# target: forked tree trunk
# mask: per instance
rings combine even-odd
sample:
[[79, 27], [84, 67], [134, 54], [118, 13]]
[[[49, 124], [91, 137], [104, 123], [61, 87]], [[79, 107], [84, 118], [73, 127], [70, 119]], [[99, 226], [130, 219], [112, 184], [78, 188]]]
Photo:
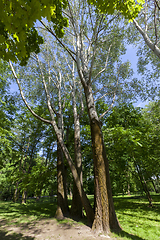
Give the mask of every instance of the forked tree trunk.
[[[94, 213], [88, 198], [87, 197], [86, 193], [84, 191], [83, 187], [81, 183], [76, 169], [73, 163], [70, 155], [66, 146], [63, 141], [61, 133], [55, 130], [56, 133], [59, 140], [60, 145], [62, 150], [71, 170], [73, 177], [80, 195], [81, 201], [87, 216], [89, 226], [90, 225], [92, 225], [94, 218]], [[53, 127], [55, 128], [55, 124]]]
[[69, 210], [67, 198], [66, 189], [65, 172], [63, 156], [63, 153], [60, 146], [59, 142], [57, 140], [57, 208], [55, 217], [58, 219], [62, 219], [69, 214]]
[[109, 164], [106, 155], [102, 132], [101, 129], [101, 123], [98, 118], [95, 106], [92, 91], [92, 87], [88, 86], [84, 88], [89, 117], [90, 119], [91, 132], [92, 142], [92, 146], [94, 162], [95, 185], [95, 216], [92, 228], [94, 230], [97, 232], [104, 232], [109, 233], [111, 228], [117, 231], [121, 229], [117, 218], [115, 212], [113, 201], [109, 171]]
[[43, 73], [42, 74], [42, 79], [44, 86], [46, 94], [47, 99], [47, 103], [48, 107], [51, 117], [52, 121], [47, 120], [41, 117], [34, 112], [28, 104], [25, 98], [17, 76], [11, 63], [10, 61], [10, 65], [15, 78], [19, 87], [20, 92], [23, 100], [29, 110], [35, 117], [44, 122], [47, 123], [51, 124], [54, 130], [60, 145], [66, 159], [70, 168], [80, 196], [84, 209], [85, 209], [89, 224], [92, 224], [94, 219], [94, 213], [88, 198], [87, 197], [86, 193], [85, 193], [82, 185], [79, 178], [77, 171], [67, 148], [63, 140], [62, 132], [59, 129], [55, 120], [54, 113], [54, 112], [51, 105], [51, 101]]

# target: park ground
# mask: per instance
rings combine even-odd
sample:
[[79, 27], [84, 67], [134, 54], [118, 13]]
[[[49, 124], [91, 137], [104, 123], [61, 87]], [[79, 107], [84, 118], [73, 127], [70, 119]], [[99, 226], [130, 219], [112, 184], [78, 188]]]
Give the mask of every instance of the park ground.
[[[59, 221], [54, 218], [56, 207], [56, 202], [52, 199], [41, 199], [38, 203], [33, 200], [28, 200], [27, 204], [23, 205], [19, 203], [14, 203], [10, 201], [0, 201], [0, 240], [50, 240], [54, 239], [65, 240], [90, 240], [94, 239], [99, 240], [103, 240], [107, 239], [114, 240], [130, 240], [160, 240], [160, 194], [152, 194], [153, 202], [153, 208], [149, 207], [145, 196], [122, 196], [114, 197], [116, 212], [123, 231], [119, 234], [112, 233], [108, 236], [104, 235], [95, 235], [87, 225], [86, 218], [82, 221], [77, 222], [69, 218]], [[93, 200], [92, 195], [89, 199]]]

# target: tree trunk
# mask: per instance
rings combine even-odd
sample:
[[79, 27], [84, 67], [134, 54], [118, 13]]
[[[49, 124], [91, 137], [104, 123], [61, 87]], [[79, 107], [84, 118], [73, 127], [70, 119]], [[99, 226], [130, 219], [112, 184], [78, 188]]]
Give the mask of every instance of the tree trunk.
[[95, 185], [95, 215], [94, 222], [92, 228], [94, 231], [110, 233], [110, 229], [117, 231], [121, 229], [117, 218], [115, 212], [113, 201], [109, 171], [109, 164], [106, 155], [102, 132], [101, 129], [101, 124], [98, 118], [94, 103], [93, 95], [92, 94], [92, 90], [90, 86], [85, 87], [85, 94], [90, 122], [91, 129], [92, 145], [94, 163]]
[[67, 199], [66, 189], [65, 172], [64, 165], [63, 154], [59, 143], [57, 140], [57, 209], [55, 217], [58, 219], [62, 219], [65, 217], [63, 216], [68, 216], [69, 212], [68, 202]]
[[45, 78], [42, 71], [41, 70], [43, 84], [44, 84], [45, 91], [47, 99], [47, 103], [50, 114], [52, 121], [45, 119], [36, 114], [28, 104], [25, 98], [17, 76], [11, 63], [10, 61], [10, 63], [11, 69], [19, 87], [20, 93], [24, 102], [29, 110], [33, 115], [34, 116], [40, 120], [46, 123], [51, 124], [54, 130], [60, 145], [66, 159], [70, 168], [75, 182], [78, 189], [79, 193], [84, 209], [85, 209], [89, 224], [92, 224], [94, 219], [94, 214], [93, 210], [84, 190], [79, 178], [77, 171], [67, 148], [65, 144], [64, 143], [62, 133], [59, 129], [55, 120], [54, 113], [55, 115], [55, 113], [52, 107], [51, 102], [50, 96], [49, 94], [45, 80]]
[[127, 180], [127, 194], [130, 195], [131, 195], [130, 190], [130, 174], [128, 169]]
[[43, 186], [41, 186], [41, 189], [37, 192], [35, 198], [36, 196], [36, 201], [38, 202], [40, 200]]
[[153, 180], [151, 180], [153, 186], [156, 193], [160, 193], [159, 192]]
[[147, 197], [149, 202], [149, 206], [153, 206], [152, 203], [152, 199], [150, 195], [150, 193], [148, 189], [148, 187], [146, 183], [145, 179], [139, 168], [139, 166], [135, 163], [136, 168], [138, 173], [139, 178], [143, 189], [146, 194], [146, 198]]
[[148, 187], [145, 179], [143, 175], [143, 180], [145, 188], [145, 191], [149, 202], [149, 206], [151, 206], [152, 207], [153, 206], [152, 201], [152, 200]]
[[26, 203], [27, 195], [27, 190], [23, 190], [22, 197], [22, 204], [25, 204]]
[[157, 174], [156, 178], [158, 178], [156, 180], [158, 192], [160, 192], [159, 180], [159, 176]]
[[[83, 185], [82, 176], [82, 157], [81, 152], [80, 133], [80, 127], [79, 116], [77, 112], [76, 100], [75, 91], [75, 87], [74, 74], [73, 77], [73, 87], [72, 96], [73, 106], [74, 124], [74, 150], [75, 166], [77, 170], [78, 175], [81, 183], [81, 185]], [[73, 186], [73, 196], [71, 210], [71, 214], [73, 218], [77, 220], [81, 218], [82, 218], [83, 211], [82, 208], [82, 204], [78, 189], [74, 181]]]
[[[94, 213], [86, 194], [84, 191], [83, 187], [81, 183], [76, 169], [74, 164], [73, 163], [70, 155], [66, 146], [63, 141], [61, 133], [55, 130], [58, 139], [64, 154], [67, 161], [71, 170], [73, 177], [80, 195], [81, 201], [86, 213], [88, 221], [88, 223], [90, 226], [93, 222], [94, 218]], [[55, 127], [54, 125], [53, 127]]]
[[14, 193], [14, 197], [13, 198], [14, 202], [18, 202], [17, 201], [19, 197], [19, 194], [18, 189], [19, 181], [18, 183], [17, 181], [16, 186]]

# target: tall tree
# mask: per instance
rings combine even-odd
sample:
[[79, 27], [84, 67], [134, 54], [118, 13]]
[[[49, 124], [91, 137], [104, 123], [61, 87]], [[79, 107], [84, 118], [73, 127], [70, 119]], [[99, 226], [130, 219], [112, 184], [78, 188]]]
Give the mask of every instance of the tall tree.
[[[108, 161], [106, 156], [101, 127], [101, 119], [109, 110], [115, 101], [116, 95], [120, 97], [122, 96], [121, 91], [132, 85], [131, 81], [128, 85], [124, 85], [124, 79], [129, 78], [132, 74], [129, 68], [129, 63], [123, 64], [119, 61], [119, 57], [125, 50], [123, 45], [121, 42], [123, 39], [123, 32], [119, 28], [116, 21], [116, 16], [111, 17], [106, 15], [102, 15], [84, 1], [78, 2], [68, 2], [69, 6], [67, 10], [64, 14], [70, 19], [70, 27], [67, 34], [71, 34], [73, 39], [71, 44], [58, 38], [51, 25], [47, 25], [47, 23], [42, 21], [41, 22], [45, 29], [55, 37], [58, 42], [66, 51], [75, 62], [77, 67], [77, 76], [79, 76], [81, 84], [83, 88], [86, 100], [90, 122], [94, 161], [95, 183], [95, 215], [92, 228], [97, 231], [102, 231], [109, 232], [110, 228], [115, 229], [120, 229], [116, 216], [114, 208], [111, 190], [111, 185], [109, 175]], [[56, 133], [66, 158], [70, 166], [84, 207], [87, 213], [88, 218], [93, 222], [93, 212], [85, 195], [76, 169], [72, 162], [65, 145], [64, 144], [62, 135], [58, 130], [51, 101], [51, 89], [47, 88], [46, 79], [42, 78], [47, 98], [47, 102], [52, 121], [46, 119], [38, 118], [46, 122], [52, 124]], [[97, 101], [104, 97], [110, 102], [110, 106], [108, 110], [107, 108], [99, 117], [95, 105], [95, 101], [93, 95], [93, 91]], [[19, 83], [17, 76], [12, 68], [14, 74], [19, 85]], [[37, 116], [28, 105], [28, 107], [33, 114], [37, 117]], [[21, 90], [23, 100], [27, 103]], [[101, 68], [100, 63], [104, 64], [104, 68]], [[108, 53], [103, 51], [108, 47]], [[121, 33], [117, 36], [117, 32]], [[107, 78], [109, 82], [105, 82]], [[122, 84], [118, 84], [120, 81]], [[99, 64], [94, 64], [99, 62]], [[112, 68], [110, 73], [111, 66]]]
[[[108, 41], [114, 38], [110, 35], [106, 36], [104, 32], [112, 29], [113, 33], [115, 29], [114, 21], [116, 17], [111, 18], [105, 15], [101, 15], [98, 13], [86, 3], [83, 1], [79, 2], [69, 2], [68, 10], [66, 13], [70, 19], [70, 32], [74, 38], [73, 47], [67, 45], [65, 47], [72, 58], [75, 62], [77, 67], [78, 75], [84, 91], [90, 122], [92, 141], [94, 163], [95, 183], [95, 216], [92, 228], [92, 230], [109, 232], [111, 228], [116, 230], [120, 229], [116, 216], [113, 203], [109, 173], [108, 160], [106, 156], [101, 127], [101, 123], [100, 119], [109, 111], [107, 110], [98, 116], [93, 95], [93, 88], [97, 93], [96, 98], [98, 99], [98, 94], [105, 98], [104, 88], [110, 86], [99, 79], [105, 77], [108, 72], [106, 71], [108, 60], [110, 56], [110, 49], [112, 44]], [[111, 96], [107, 97], [112, 101], [110, 108], [114, 103], [119, 78], [126, 78], [118, 73], [123, 65], [119, 64], [117, 74], [113, 71], [111, 88], [113, 89]], [[99, 56], [98, 56], [97, 52], [101, 54], [106, 62], [103, 69], [100, 68], [100, 65], [96, 66], [96, 59], [98, 63]], [[123, 50], [120, 47], [116, 57], [113, 57], [110, 63], [118, 63], [118, 57]], [[101, 52], [102, 46], [108, 47], [108, 52], [105, 57]], [[43, 22], [42, 23], [50, 33], [55, 36], [54, 32]], [[64, 47], [64, 44], [58, 39], [59, 43]], [[94, 87], [97, 83], [98, 87]], [[100, 87], [102, 91], [101, 93]]]
[[[51, 124], [56, 134], [58, 140], [63, 151], [64, 155], [67, 160], [70, 167], [80, 195], [80, 197], [87, 215], [89, 222], [92, 223], [94, 217], [93, 210], [86, 195], [84, 191], [77, 172], [76, 168], [73, 163], [72, 159], [65, 144], [64, 145], [63, 135], [62, 131], [59, 130], [56, 119], [55, 108], [55, 103], [53, 106], [54, 101], [51, 101], [55, 98], [52, 94], [52, 92], [54, 88], [54, 83], [52, 88], [51, 86], [50, 88], [51, 80], [52, 82], [51, 76], [53, 77], [54, 75], [50, 73], [46, 76], [44, 71], [43, 73], [42, 70], [46, 70], [43, 68], [41, 69], [40, 78], [46, 95], [47, 105], [51, 119], [50, 121], [48, 117], [48, 119], [40, 116], [34, 112], [32, 108], [30, 107], [25, 98], [17, 76], [11, 63], [10, 61], [10, 63], [11, 67], [15, 78], [16, 78], [23, 100], [28, 108], [35, 117], [46, 123]], [[32, 85], [34, 82], [33, 80]], [[37, 77], [37, 72], [36, 75]], [[23, 80], [23, 75], [22, 78]]]

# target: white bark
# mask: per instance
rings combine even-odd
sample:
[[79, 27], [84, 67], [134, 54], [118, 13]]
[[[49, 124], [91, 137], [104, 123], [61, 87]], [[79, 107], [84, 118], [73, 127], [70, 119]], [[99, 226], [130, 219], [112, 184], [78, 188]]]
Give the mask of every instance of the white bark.
[[83, 189], [82, 184], [78, 175], [77, 170], [74, 164], [67, 148], [64, 142], [62, 134], [62, 130], [61, 132], [58, 127], [54, 116], [54, 112], [51, 105], [51, 101], [50, 96], [45, 79], [40, 61], [38, 57], [37, 58], [41, 73], [43, 83], [46, 95], [48, 108], [50, 113], [51, 119], [51, 121], [42, 118], [33, 111], [27, 102], [25, 98], [19, 81], [12, 64], [10, 60], [10, 65], [11, 69], [19, 87], [21, 96], [25, 104], [31, 113], [37, 118], [46, 123], [48, 123], [52, 125], [58, 140], [60, 144], [62, 150], [70, 168], [75, 182], [78, 189], [81, 200], [87, 216], [89, 221], [92, 222], [94, 217], [93, 210], [87, 197]]
[[16, 79], [17, 84], [19, 88], [21, 96], [26, 106], [33, 115], [34, 116], [38, 119], [46, 123], [51, 124], [51, 121], [48, 120], [43, 118], [36, 114], [33, 110], [29, 105], [28, 102], [27, 102], [22, 90], [19, 80], [12, 64], [10, 60], [9, 59], [9, 63], [13, 74], [15, 79]]
[[153, 43], [147, 34], [147, 32], [141, 28], [141, 27], [136, 20], [133, 20], [133, 22], [135, 26], [142, 36], [145, 42], [149, 48], [153, 51], [156, 56], [160, 59], [160, 50], [158, 46], [154, 43]]

